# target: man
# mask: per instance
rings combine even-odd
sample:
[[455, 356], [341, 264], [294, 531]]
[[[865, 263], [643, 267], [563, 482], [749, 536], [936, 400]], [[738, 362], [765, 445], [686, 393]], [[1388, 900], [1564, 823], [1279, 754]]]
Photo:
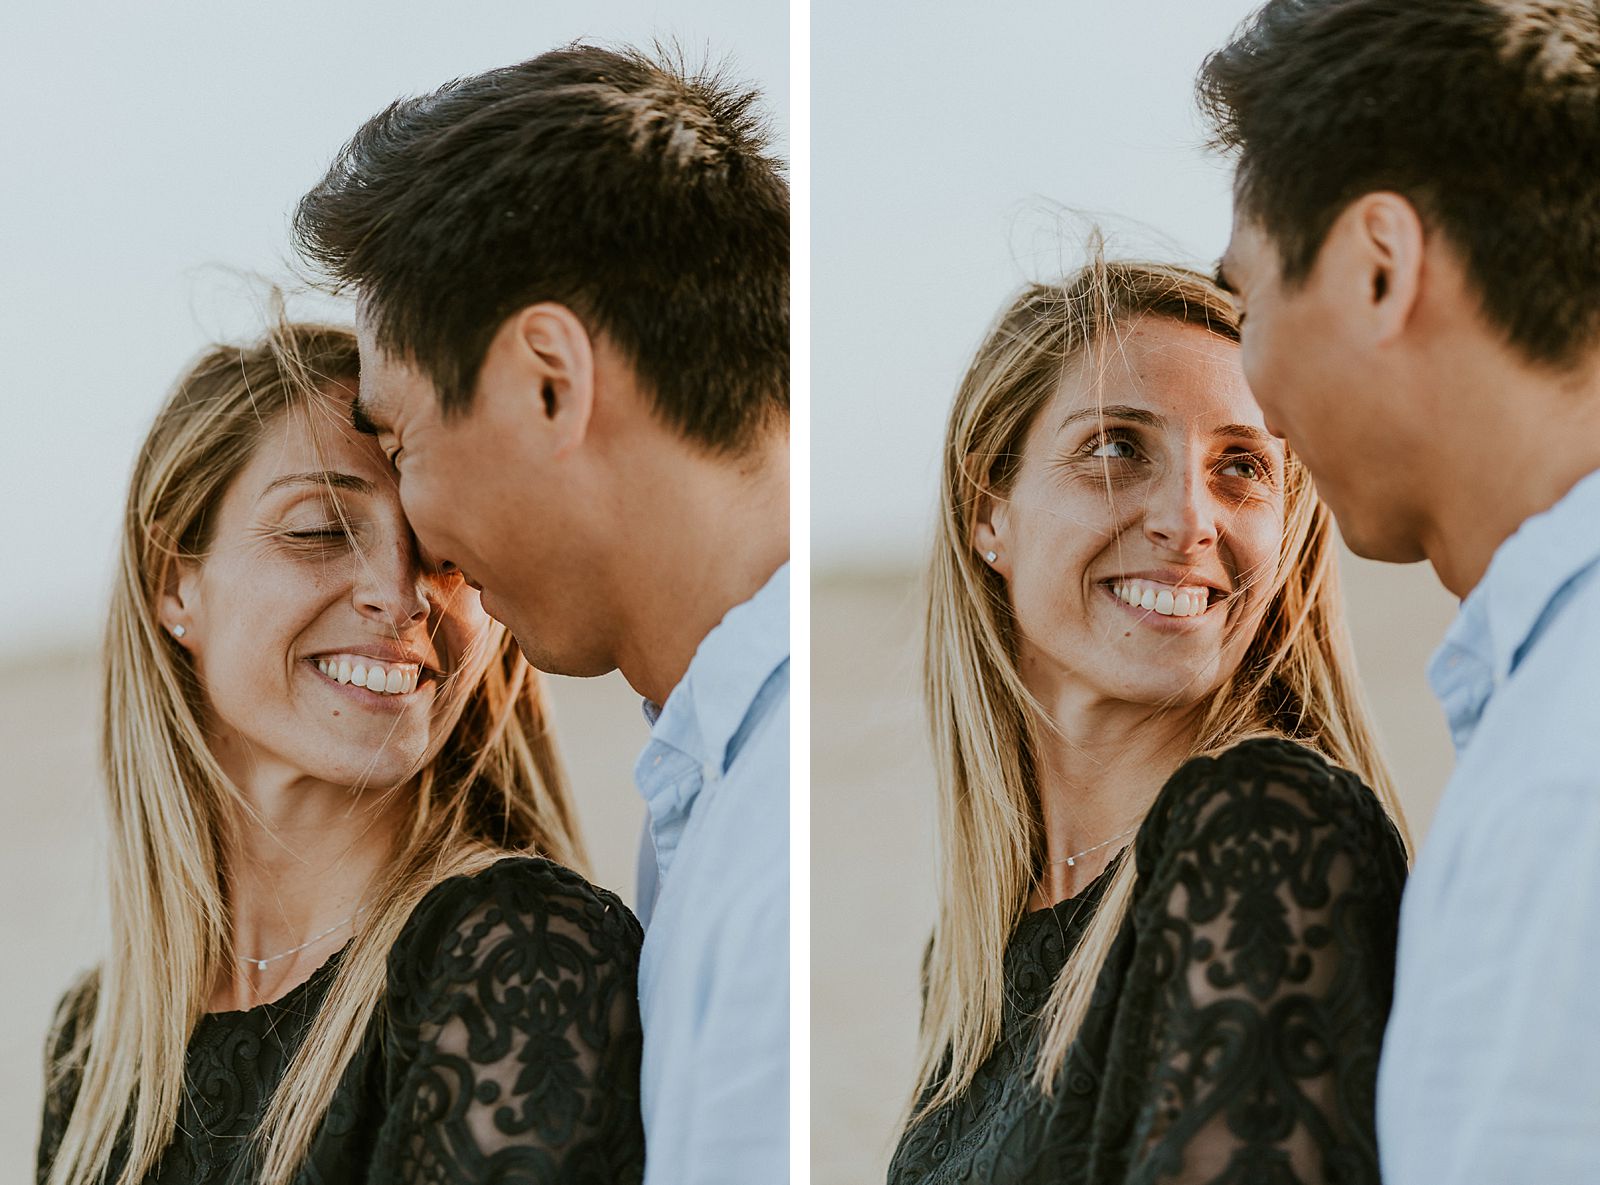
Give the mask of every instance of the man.
[[460, 569], [540, 670], [584, 677], [619, 669], [645, 700], [653, 734], [636, 773], [650, 813], [638, 909], [648, 928], [640, 972], [647, 1183], [780, 1182], [788, 1175], [788, 192], [782, 165], [768, 153], [753, 93], [642, 55], [578, 45], [397, 102], [363, 126], [295, 214], [301, 249], [356, 295], [363, 370], [356, 417], [391, 457], [414, 531], [435, 562]]
[[1600, 1181], [1600, 1029], [1592, 1002], [1600, 986], [1600, 547], [1600, 12], [1593, 0], [1273, 0], [1203, 67], [1199, 88], [1221, 145], [1238, 153], [1233, 234], [1220, 273], [1242, 302], [1244, 369], [1271, 425], [1307, 462], [1354, 552], [1395, 563], [1426, 559], [1464, 605], [1428, 674], [1448, 716], [1458, 759], [1403, 904], [1397, 987], [1379, 1075], [1379, 1144], [1388, 1185]]

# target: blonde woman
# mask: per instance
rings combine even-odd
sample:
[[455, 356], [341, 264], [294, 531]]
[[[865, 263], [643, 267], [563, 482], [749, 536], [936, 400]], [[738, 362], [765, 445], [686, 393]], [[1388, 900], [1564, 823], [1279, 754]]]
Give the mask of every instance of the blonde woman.
[[183, 378], [157, 418], [134, 468], [106, 652], [104, 759], [109, 798], [112, 946], [98, 969], [65, 998], [53, 1037], [37, 1180], [52, 1185], [99, 1183], [637, 1181], [642, 1174], [636, 972], [641, 930], [624, 905], [571, 870], [583, 857], [560, 765], [546, 726], [537, 678], [457, 574], [433, 568], [414, 542], [385, 459], [373, 441], [348, 427], [357, 373], [356, 340], [342, 329], [283, 325], [258, 346], [213, 349]]
[[1240, 373], [1238, 323], [1228, 298], [1203, 276], [1170, 266], [1095, 262], [1060, 286], [1031, 286], [1004, 312], [966, 376], [949, 421], [928, 616], [926, 681], [939, 769], [941, 864], [938, 924], [929, 957], [919, 1084], [888, 1178], [895, 1185], [979, 1180], [997, 1185], [1109, 1185], [1127, 1182], [1378, 1182], [1373, 1113], [1375, 1071], [1390, 995], [1405, 851], [1398, 809], [1362, 704], [1339, 612], [1334, 532], [1303, 468], [1268, 431]]

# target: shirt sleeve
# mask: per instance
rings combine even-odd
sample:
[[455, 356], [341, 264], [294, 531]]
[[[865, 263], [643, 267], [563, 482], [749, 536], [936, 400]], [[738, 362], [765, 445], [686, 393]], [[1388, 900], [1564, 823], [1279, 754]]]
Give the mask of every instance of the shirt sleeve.
[[508, 859], [475, 876], [448, 880], [423, 900], [391, 954], [388, 992], [390, 1109], [379, 1138], [372, 1179], [420, 1185], [463, 1185], [487, 1182], [593, 1185], [640, 1181], [643, 1170], [643, 1137], [638, 1098], [641, 1043], [636, 990], [641, 929], [621, 901], [547, 860]]
[[1374, 1101], [1377, 1064], [1391, 996], [1399, 901], [1405, 875], [1404, 848], [1373, 794], [1352, 775], [1287, 742], [1257, 741], [1185, 766], [1167, 787], [1140, 842], [1129, 999], [1120, 1004], [1108, 1078], [1137, 1093], [1121, 1143], [1122, 1182], [1378, 1183]]

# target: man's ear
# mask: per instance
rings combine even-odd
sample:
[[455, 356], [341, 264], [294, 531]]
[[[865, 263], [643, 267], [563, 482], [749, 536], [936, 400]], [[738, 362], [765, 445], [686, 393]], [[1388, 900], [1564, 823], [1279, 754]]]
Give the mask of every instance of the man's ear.
[[162, 627], [185, 649], [192, 649], [196, 644], [195, 628], [199, 603], [199, 565], [192, 559], [175, 556], [168, 560], [162, 581], [163, 587], [157, 606], [157, 617]]
[[550, 432], [549, 443], [553, 455], [565, 454], [584, 440], [592, 420], [595, 394], [594, 346], [586, 327], [572, 310], [555, 302], [542, 302], [519, 310], [500, 327], [486, 354], [480, 378], [480, 395], [493, 391], [517, 399], [521, 415], [531, 411], [540, 424]]
[[1338, 282], [1349, 289], [1346, 297], [1357, 302], [1369, 339], [1374, 345], [1385, 346], [1396, 343], [1410, 324], [1420, 298], [1423, 279], [1426, 232], [1419, 214], [1409, 200], [1397, 193], [1381, 191], [1364, 194], [1343, 211], [1336, 220], [1323, 251], [1333, 245]]
[[978, 490], [970, 542], [984, 563], [1008, 579], [1011, 572], [1010, 559], [1006, 545], [1009, 510], [1009, 503], [992, 492], [990, 473], [972, 457], [968, 456], [966, 464], [968, 481]]

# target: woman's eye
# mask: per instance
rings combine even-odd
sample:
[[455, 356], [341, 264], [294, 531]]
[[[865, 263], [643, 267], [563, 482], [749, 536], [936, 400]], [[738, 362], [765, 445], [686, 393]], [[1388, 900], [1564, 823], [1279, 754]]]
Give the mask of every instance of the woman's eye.
[[1133, 442], [1124, 438], [1112, 438], [1103, 440], [1093, 447], [1089, 455], [1096, 458], [1107, 459], [1132, 460], [1137, 457], [1137, 450]]
[[348, 534], [344, 529], [336, 527], [292, 530], [285, 532], [286, 537], [297, 541], [314, 542], [343, 542], [348, 540]]
[[1263, 479], [1266, 475], [1264, 467], [1259, 461], [1250, 457], [1237, 457], [1225, 465], [1218, 471], [1224, 476], [1239, 476], [1251, 481], [1258, 481]]

